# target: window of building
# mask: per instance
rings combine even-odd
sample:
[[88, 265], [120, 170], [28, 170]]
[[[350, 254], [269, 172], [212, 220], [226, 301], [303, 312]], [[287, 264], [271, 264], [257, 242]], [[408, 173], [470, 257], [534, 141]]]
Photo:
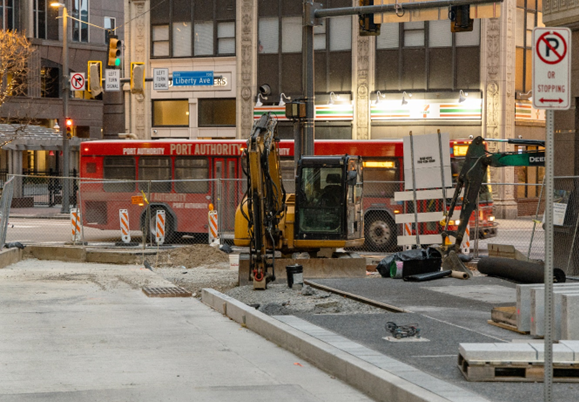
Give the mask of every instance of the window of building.
[[235, 0], [218, 0], [211, 2], [200, 0], [151, 0], [151, 6], [156, 11], [151, 15], [152, 43], [151, 57], [201, 57], [235, 55]]
[[236, 99], [198, 99], [198, 127], [209, 127], [218, 126], [235, 127], [236, 123]]
[[89, 0], [72, 0], [72, 7], [71, 16], [81, 21], [72, 20], [72, 40], [76, 42], [89, 42]]
[[[302, 12], [301, 4], [282, 0], [258, 0], [258, 83], [268, 83], [274, 92], [266, 102], [278, 101], [281, 93], [294, 97], [302, 93], [302, 43], [303, 39]], [[341, 92], [350, 92], [352, 88], [352, 34], [353, 16], [342, 16], [322, 20], [322, 24], [313, 28], [313, 44], [315, 51], [315, 93]], [[350, 0], [322, 0], [323, 8], [336, 8], [353, 6]]]
[[175, 191], [179, 193], [207, 193], [209, 190], [209, 166], [207, 158], [181, 157], [175, 157]]
[[33, 0], [34, 32], [34, 38], [46, 39], [47, 35], [46, 28], [47, 2], [46, 0]]
[[302, 51], [302, 17], [284, 17], [281, 22], [282, 44], [282, 53], [297, 53]]
[[151, 181], [150, 192], [171, 192], [171, 157], [140, 157], [138, 167], [139, 190], [145, 191], [149, 190], [149, 181]]
[[156, 26], [152, 26], [152, 56], [157, 57], [165, 57], [169, 56], [169, 25], [158, 25]]
[[105, 43], [108, 44], [109, 38], [109, 31], [115, 32], [114, 31], [116, 27], [116, 18], [112, 17], [104, 17], [105, 38]]
[[110, 157], [105, 157], [103, 163], [103, 179], [114, 179], [120, 181], [112, 182], [105, 181], [103, 184], [103, 188], [105, 192], [131, 192], [135, 190], [135, 184], [134, 180], [136, 179], [135, 162], [135, 158], [131, 157], [123, 157], [114, 156]]
[[19, 28], [15, 24], [17, 20], [15, 14], [18, 12], [17, 7], [14, 7], [14, 0], [0, 0], [0, 15], [2, 27], [3, 30], [13, 30]]
[[174, 126], [189, 127], [189, 104], [188, 100], [153, 100], [153, 127], [168, 126]]
[[274, 17], [266, 17], [259, 19], [258, 25], [259, 39], [258, 51], [259, 53], [270, 54], [278, 53], [279, 49], [279, 30], [278, 26], [279, 22], [278, 18]]
[[451, 33], [448, 21], [409, 22], [397, 24], [382, 24], [381, 32], [376, 41], [376, 89], [383, 91], [419, 90], [421, 91], [438, 90], [480, 89], [480, 68], [479, 64], [480, 56], [480, 21], [476, 19], [474, 23], [474, 28], [472, 32]]
[[59, 82], [60, 74], [59, 76], [60, 69], [55, 67], [42, 67], [40, 73], [41, 71], [41, 96], [51, 98], [59, 98], [60, 94], [59, 89]]
[[517, 0], [516, 19], [516, 55], [515, 78], [515, 90], [519, 92], [529, 92], [532, 88], [532, 30], [537, 26], [544, 26], [542, 19], [542, 13], [537, 11], [542, 9], [542, 0]]

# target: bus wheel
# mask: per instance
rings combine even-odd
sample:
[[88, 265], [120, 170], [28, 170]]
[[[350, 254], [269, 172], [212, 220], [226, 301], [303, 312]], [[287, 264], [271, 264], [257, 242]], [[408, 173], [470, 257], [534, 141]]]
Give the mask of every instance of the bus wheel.
[[365, 217], [365, 248], [369, 251], [391, 251], [395, 249], [397, 245], [397, 239], [396, 241], [397, 232], [395, 224], [389, 216], [385, 213], [371, 213]]
[[144, 219], [142, 222], [142, 230], [148, 242], [155, 243], [156, 235], [156, 216], [158, 210], [164, 210], [166, 218], [165, 227], [165, 238], [164, 243], [170, 243], [174, 241], [176, 237], [176, 234], [173, 229], [174, 226], [172, 214], [171, 216], [166, 209], [161, 207], [152, 207], [150, 212], [150, 216], [149, 225], [145, 225]]

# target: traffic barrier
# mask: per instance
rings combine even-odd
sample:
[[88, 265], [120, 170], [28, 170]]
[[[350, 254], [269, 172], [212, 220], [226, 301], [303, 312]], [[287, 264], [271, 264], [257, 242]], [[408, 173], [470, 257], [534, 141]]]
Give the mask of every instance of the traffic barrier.
[[218, 215], [217, 211], [213, 209], [213, 205], [210, 203], [209, 208], [208, 216], [209, 226], [208, 237], [210, 246], [215, 243], [219, 244], [218, 227]]
[[165, 239], [165, 218], [166, 218], [164, 210], [157, 210], [156, 219], [156, 225], [155, 236], [156, 242], [158, 245], [163, 244], [163, 243]]
[[129, 219], [128, 210], [126, 209], [120, 209], [119, 212], [120, 224], [121, 234], [121, 238], [124, 243], [129, 243], [131, 242], [131, 238], [129, 228]]
[[71, 207], [70, 212], [72, 231], [72, 240], [73, 242], [77, 242], [81, 240], [81, 234], [80, 217], [80, 213], [78, 208], [72, 208]]
[[[404, 223], [404, 236], [412, 236], [412, 223], [411, 223], [407, 222], [409, 223]], [[408, 250], [412, 249], [412, 245], [408, 244], [406, 245], [404, 245], [403, 248], [404, 250]]]
[[470, 252], [471, 245], [470, 240], [470, 234], [469, 225], [467, 225], [463, 239], [460, 247], [461, 249], [461, 253], [468, 255]]

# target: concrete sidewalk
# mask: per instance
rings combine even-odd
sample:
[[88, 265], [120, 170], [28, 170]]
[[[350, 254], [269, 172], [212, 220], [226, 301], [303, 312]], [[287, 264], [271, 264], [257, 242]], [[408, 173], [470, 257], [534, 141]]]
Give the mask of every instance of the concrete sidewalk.
[[173, 285], [143, 267], [52, 261], [25, 260], [0, 270], [0, 401], [108, 401], [112, 400], [137, 401], [367, 401], [368, 397], [211, 309], [194, 298], [148, 298], [141, 291], [142, 286], [156, 287]]
[[70, 213], [61, 213], [61, 205], [57, 205], [52, 207], [44, 207], [22, 208], [10, 208], [10, 218], [26, 218], [49, 219], [70, 219]]

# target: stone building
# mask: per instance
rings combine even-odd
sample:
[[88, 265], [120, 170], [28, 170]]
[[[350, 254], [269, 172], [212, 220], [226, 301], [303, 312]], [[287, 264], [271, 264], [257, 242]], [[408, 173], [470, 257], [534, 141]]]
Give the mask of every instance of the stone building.
[[[28, 91], [27, 96], [11, 97], [0, 109], [0, 119], [13, 128], [1, 131], [3, 136], [24, 122], [46, 128], [53, 128], [57, 122], [60, 127], [64, 127], [63, 100], [63, 86], [69, 84], [64, 82], [62, 67], [63, 34], [62, 29], [62, 7], [52, 7], [50, 0], [0, 0], [0, 21], [3, 30], [13, 30], [23, 33], [29, 40], [35, 50], [29, 62]], [[105, 28], [114, 28], [123, 23], [123, 3], [116, 0], [60, 0], [67, 8], [69, 16], [68, 25], [68, 57], [69, 73], [87, 71], [87, 61], [92, 60], [106, 61], [107, 46]], [[74, 134], [79, 139], [101, 139], [124, 131], [124, 112], [122, 95], [108, 93], [96, 100], [88, 91], [70, 91], [69, 115], [75, 123]], [[18, 146], [5, 146], [0, 153], [0, 171], [11, 173], [35, 173], [62, 170], [61, 145], [50, 136], [50, 140], [42, 141], [42, 135], [47, 130], [32, 130], [37, 135], [27, 137], [26, 141], [20, 141]], [[71, 170], [78, 166], [78, 139], [71, 142]], [[123, 34], [122, 27], [117, 33], [121, 38]]]
[[[545, 113], [533, 108], [531, 102], [532, 28], [543, 25], [542, 0], [506, 0], [496, 4], [500, 17], [475, 20], [473, 32], [451, 33], [449, 20], [413, 21], [401, 17], [401, 21], [382, 24], [380, 37], [359, 36], [358, 16], [331, 17], [314, 29], [316, 115], [314, 137], [328, 139], [373, 139], [400, 138], [409, 134], [447, 132], [455, 139], [481, 135], [493, 139], [516, 138], [543, 139], [545, 135]], [[166, 68], [172, 71], [213, 71], [218, 78], [211, 87], [171, 87], [165, 91], [156, 91], [148, 84], [144, 95], [126, 95], [126, 129], [140, 138], [245, 138], [255, 118], [267, 110], [279, 115], [279, 131], [282, 138], [292, 138], [292, 123], [285, 119], [281, 102], [302, 97], [302, 0], [215, 0], [210, 8], [205, 1], [175, 0], [133, 0], [125, 2], [125, 17], [129, 21], [125, 33], [130, 53], [125, 61], [145, 62], [148, 77], [152, 76], [153, 68]], [[535, 211], [543, 177], [543, 167], [492, 169], [491, 182], [507, 184], [493, 187], [497, 217], [507, 218]], [[358, 0], [320, 0], [325, 8], [358, 6]], [[515, 151], [514, 147], [495, 142], [488, 142], [492, 152]], [[267, 99], [258, 95], [258, 88], [265, 84], [272, 89]], [[529, 186], [515, 186], [510, 183], [533, 184]]]

